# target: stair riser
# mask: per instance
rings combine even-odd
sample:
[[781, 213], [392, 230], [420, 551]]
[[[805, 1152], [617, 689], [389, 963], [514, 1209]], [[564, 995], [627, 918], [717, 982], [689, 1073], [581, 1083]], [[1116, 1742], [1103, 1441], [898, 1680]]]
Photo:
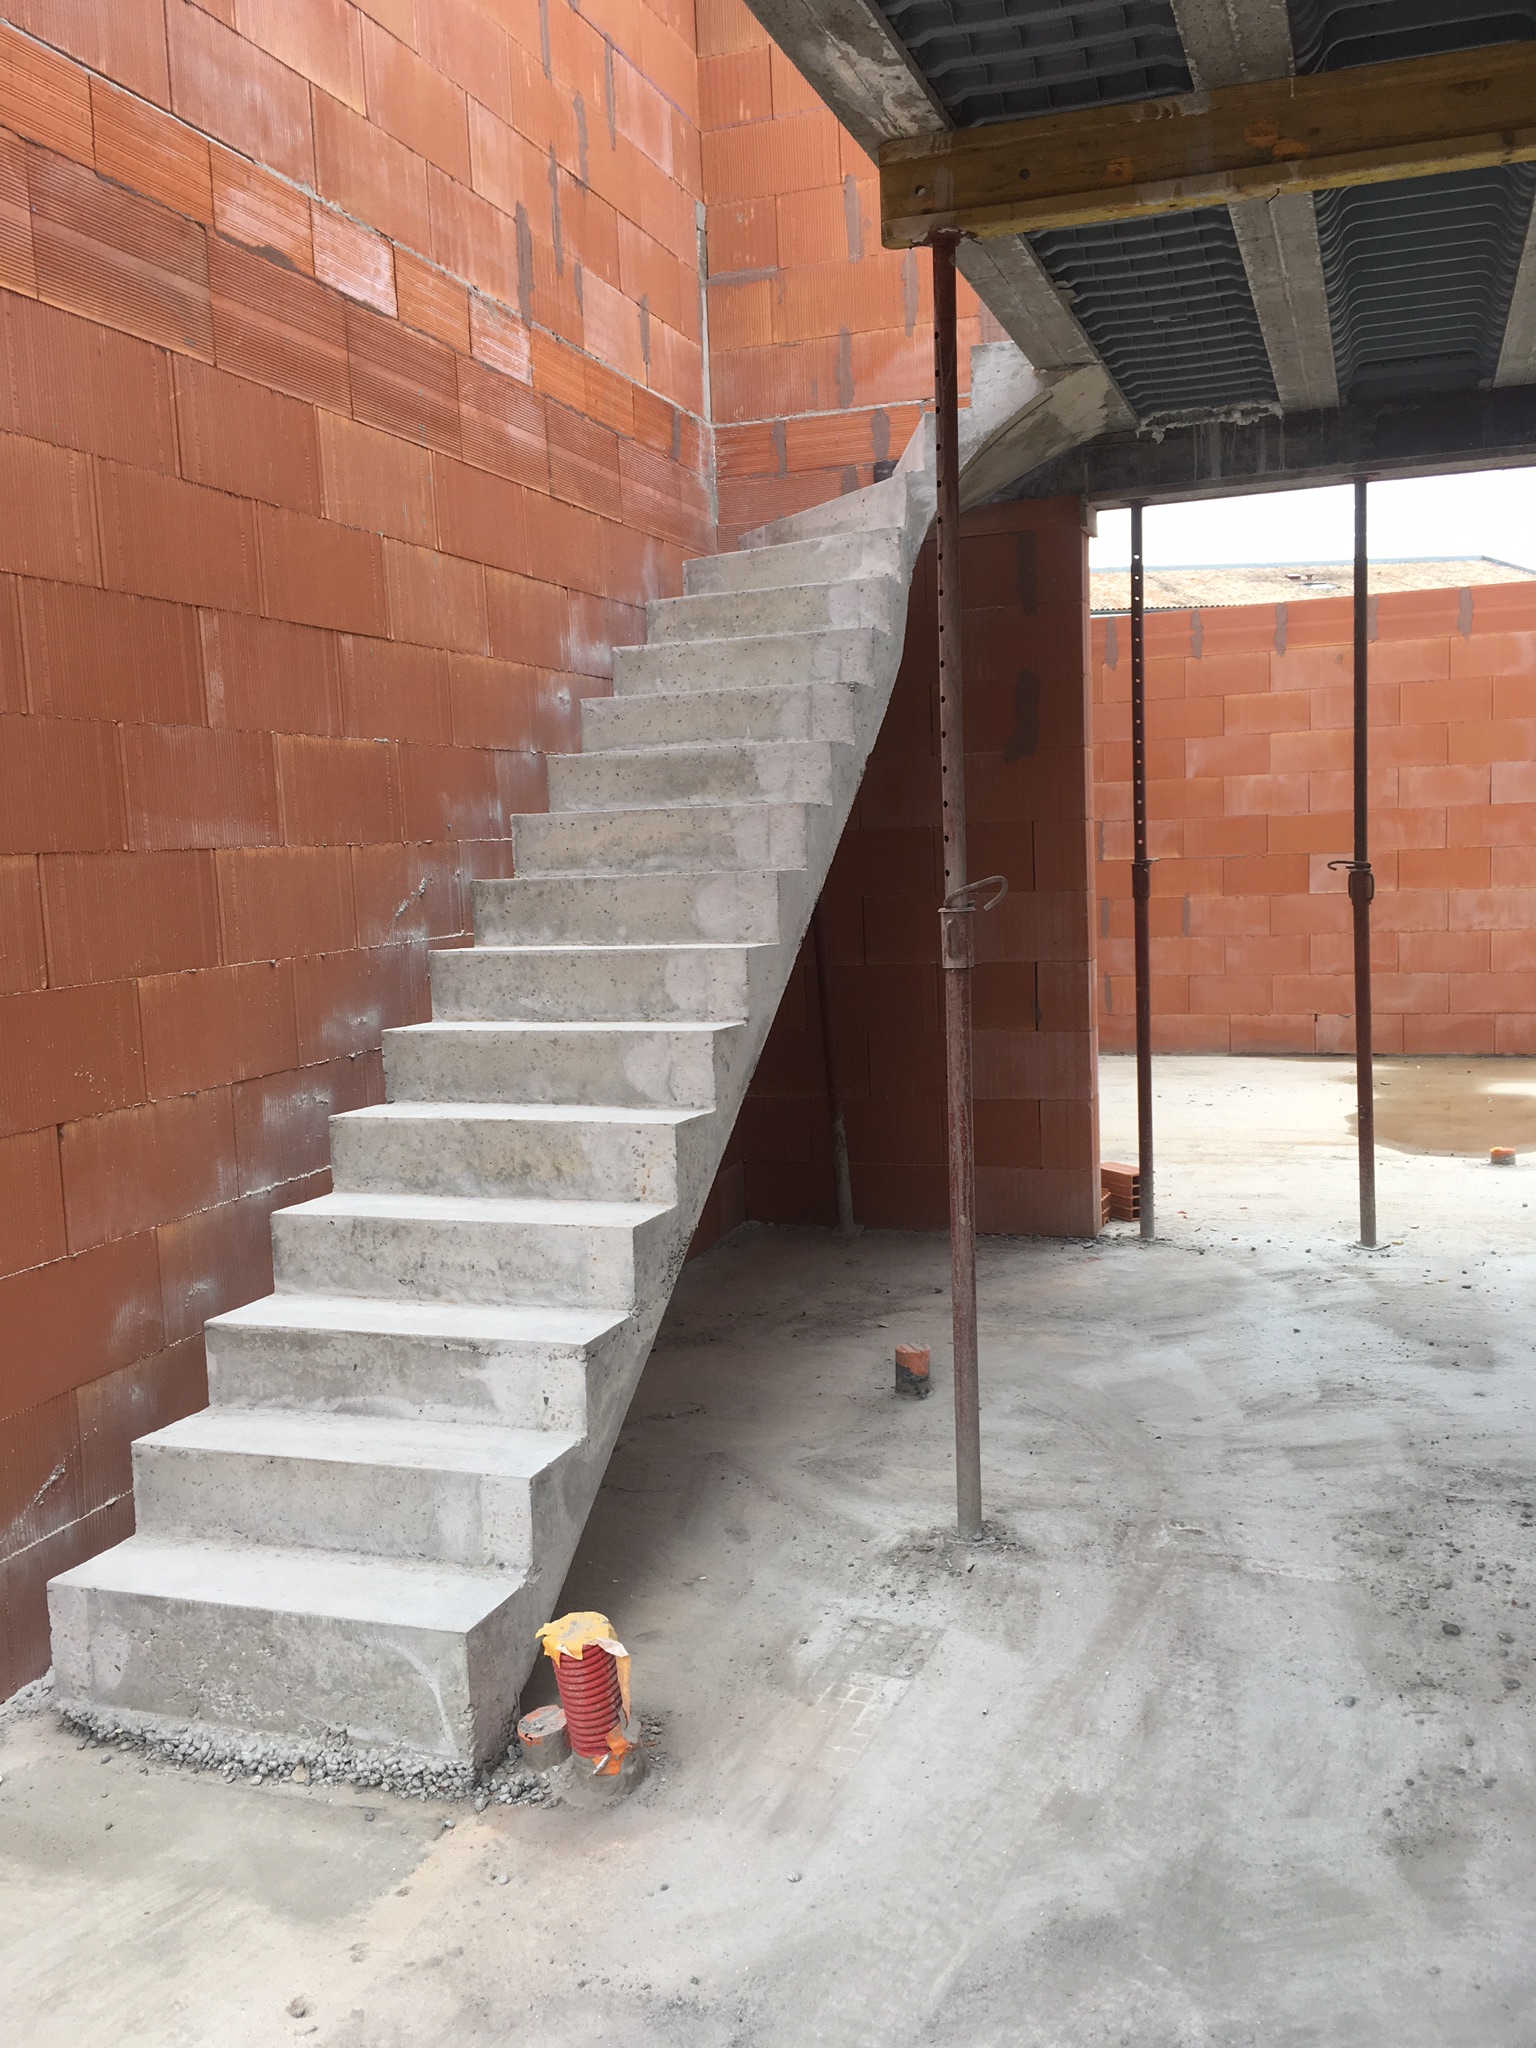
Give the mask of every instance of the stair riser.
[[656, 1284], [665, 1262], [660, 1249], [664, 1233], [653, 1224], [636, 1226], [581, 1223], [510, 1223], [316, 1213], [305, 1203], [273, 1215], [274, 1279], [279, 1292], [335, 1292], [379, 1298], [628, 1309]]
[[791, 543], [782, 547], [745, 550], [701, 558], [684, 564], [684, 590], [689, 595], [704, 595], [781, 586], [898, 575], [901, 567], [901, 534], [896, 531], [870, 533], [862, 532]]
[[551, 814], [520, 818], [514, 826], [515, 857], [524, 873], [691, 870], [701, 872], [803, 868], [807, 865], [806, 815], [803, 806], [753, 805], [684, 807], [670, 810]]
[[548, 760], [551, 813], [592, 812], [618, 807], [810, 802], [825, 803], [832, 799], [834, 771], [830, 747], [814, 741], [756, 747], [746, 746], [678, 753], [668, 752], [566, 755]]
[[535, 950], [505, 952], [479, 948], [443, 951], [431, 956], [433, 1015], [439, 1021], [731, 1021], [745, 1016], [749, 999], [748, 957], [744, 949], [663, 949], [541, 953]]
[[823, 684], [863, 687], [873, 682], [887, 669], [891, 655], [899, 653], [895, 633], [860, 626], [831, 633], [798, 633], [752, 642], [723, 640], [614, 649], [614, 693], [619, 696], [696, 691], [712, 692], [756, 685], [777, 686]]
[[188, 1723], [237, 1731], [257, 1729], [302, 1742], [323, 1743], [338, 1726], [355, 1742], [472, 1764], [499, 1755], [528, 1665], [527, 1644], [553, 1597], [540, 1582], [512, 1588], [505, 1603], [469, 1632], [351, 1620], [324, 1612], [302, 1613], [223, 1605], [186, 1597], [160, 1597], [56, 1581], [49, 1589], [57, 1697], [173, 1725]]
[[133, 1446], [137, 1528], [151, 1536], [197, 1536], [219, 1541], [283, 1544], [300, 1528], [308, 1548], [421, 1560], [474, 1569], [525, 1570], [531, 1562], [535, 1516], [543, 1519], [559, 1481], [551, 1470], [530, 1477], [213, 1451], [177, 1449], [148, 1438]]
[[728, 1026], [714, 1031], [621, 1033], [541, 1031], [510, 1033], [447, 1026], [440, 1028], [411, 1027], [384, 1033], [386, 1092], [391, 1101], [550, 1103], [712, 1109], [730, 1048], [720, 1042], [730, 1034]]
[[209, 1394], [213, 1405], [310, 1409], [366, 1416], [495, 1422], [509, 1426], [580, 1432], [587, 1427], [589, 1374], [602, 1369], [611, 1352], [611, 1341], [587, 1352], [553, 1347], [460, 1343], [375, 1333], [223, 1327], [216, 1322], [207, 1326]]
[[664, 696], [587, 698], [582, 707], [583, 748], [591, 752], [727, 741], [853, 740], [854, 712], [849, 690], [839, 685], [774, 687], [757, 687]]
[[671, 1203], [678, 1198], [679, 1127], [672, 1125], [507, 1121], [479, 1118], [394, 1120], [372, 1114], [337, 1118], [331, 1124], [333, 1176], [337, 1191], [476, 1196], [511, 1196]]
[[650, 875], [524, 877], [476, 883], [474, 891], [475, 928], [480, 944], [690, 944], [705, 941], [725, 944], [776, 943], [792, 919], [785, 906], [795, 878], [780, 874], [729, 873], [716, 875], [667, 873]]
[[893, 631], [898, 605], [904, 610], [905, 589], [896, 578], [874, 578], [859, 582], [814, 584], [787, 589], [750, 590], [707, 596], [654, 600], [648, 606], [648, 644], [653, 647], [703, 640], [754, 640], [764, 635], [865, 627]]

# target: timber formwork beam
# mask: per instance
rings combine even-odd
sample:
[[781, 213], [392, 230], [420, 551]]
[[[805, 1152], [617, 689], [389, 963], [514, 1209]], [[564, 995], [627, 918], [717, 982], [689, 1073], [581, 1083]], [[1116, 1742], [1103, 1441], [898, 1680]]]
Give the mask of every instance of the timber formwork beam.
[[989, 237], [1104, 223], [1277, 196], [1536, 160], [1536, 43], [1524, 41], [1273, 80], [892, 140], [880, 148], [882, 235], [886, 248], [914, 247], [942, 231]]

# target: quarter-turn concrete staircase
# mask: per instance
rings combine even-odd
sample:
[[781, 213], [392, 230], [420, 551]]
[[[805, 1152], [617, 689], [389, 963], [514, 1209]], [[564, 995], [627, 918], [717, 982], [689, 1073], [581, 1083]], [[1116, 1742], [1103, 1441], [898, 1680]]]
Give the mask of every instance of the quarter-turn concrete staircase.
[[583, 707], [584, 752], [550, 761], [550, 812], [514, 821], [516, 879], [475, 886], [475, 946], [432, 957], [433, 1021], [386, 1034], [387, 1103], [333, 1121], [334, 1192], [273, 1217], [276, 1292], [207, 1326], [211, 1407], [135, 1444], [136, 1535], [52, 1582], [57, 1692], [64, 1707], [165, 1740], [184, 1730], [320, 1751], [339, 1742], [465, 1772], [502, 1752], [515, 1704], [688, 1246], [883, 716], [901, 654], [910, 569], [933, 515], [933, 480], [920, 443], [890, 480], [764, 531], [761, 545], [688, 565], [685, 596], [651, 604], [647, 645], [617, 652], [614, 695]]

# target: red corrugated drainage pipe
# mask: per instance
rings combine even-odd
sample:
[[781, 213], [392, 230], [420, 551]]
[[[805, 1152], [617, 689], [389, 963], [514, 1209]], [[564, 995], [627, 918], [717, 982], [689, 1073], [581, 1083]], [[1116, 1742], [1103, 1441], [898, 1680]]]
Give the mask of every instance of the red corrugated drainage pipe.
[[609, 1735], [621, 1719], [621, 1693], [616, 1660], [610, 1652], [589, 1641], [580, 1656], [562, 1654], [553, 1661], [572, 1750], [590, 1760], [603, 1757], [610, 1751]]

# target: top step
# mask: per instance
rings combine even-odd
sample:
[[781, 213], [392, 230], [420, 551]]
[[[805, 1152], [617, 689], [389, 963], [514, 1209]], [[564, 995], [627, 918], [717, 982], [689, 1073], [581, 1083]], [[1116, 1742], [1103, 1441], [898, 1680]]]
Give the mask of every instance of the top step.
[[909, 483], [907, 474], [899, 470], [890, 477], [868, 487], [771, 522], [741, 536], [739, 547], [744, 550], [850, 532], [904, 526], [907, 520]]
[[895, 576], [901, 574], [903, 534], [899, 527], [837, 534], [696, 559], [684, 564], [684, 592], [690, 596], [880, 576]]

